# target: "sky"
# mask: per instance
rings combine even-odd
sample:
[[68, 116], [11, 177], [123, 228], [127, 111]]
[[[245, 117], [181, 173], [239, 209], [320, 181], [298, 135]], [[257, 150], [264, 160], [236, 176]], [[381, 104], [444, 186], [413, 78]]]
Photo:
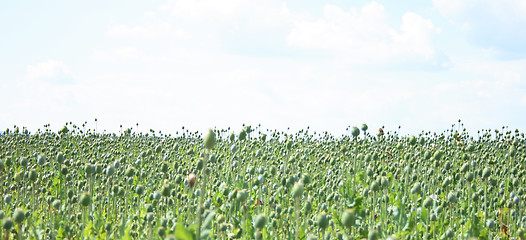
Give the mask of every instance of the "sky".
[[296, 131], [308, 127], [318, 132], [327, 131], [335, 135], [345, 134], [347, 126], [360, 126], [365, 122], [373, 132], [382, 126], [388, 131], [400, 130], [400, 134], [414, 135], [424, 131], [440, 132], [449, 129], [461, 119], [465, 128], [472, 132], [483, 129], [499, 129], [504, 126], [526, 132], [526, 27], [526, 0], [433, 0], [385, 1], [226, 0], [74, 1], [61, 0], [39, 1], [18, 0], [0, 2], [0, 129], [26, 127], [33, 132], [47, 124], [54, 130], [58, 130], [67, 122], [116, 133], [122, 127], [146, 132], [151, 129], [172, 134], [184, 128], [202, 132], [209, 128], [240, 130], [244, 124], [270, 129]]

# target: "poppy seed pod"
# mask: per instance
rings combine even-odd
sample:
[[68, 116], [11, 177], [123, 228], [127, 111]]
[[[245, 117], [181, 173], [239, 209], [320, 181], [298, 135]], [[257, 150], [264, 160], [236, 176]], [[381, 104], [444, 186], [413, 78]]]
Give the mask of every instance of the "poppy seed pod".
[[360, 133], [360, 131], [358, 127], [354, 126], [352, 129], [351, 133], [354, 138], [358, 137], [358, 136]]
[[204, 144], [206, 149], [210, 150], [214, 147], [216, 143], [216, 139], [215, 132], [211, 129], [209, 129], [207, 134], [204, 139]]
[[425, 208], [429, 208], [433, 205], [433, 201], [431, 197], [427, 196], [429, 197], [426, 197], [425, 201], [424, 199], [423, 205]]
[[346, 209], [342, 215], [342, 222], [345, 227], [349, 230], [355, 225], [356, 217], [354, 211], [354, 209]]
[[90, 175], [94, 174], [95, 170], [95, 167], [93, 165], [89, 164], [87, 164], [84, 169], [87, 176], [92, 176]]
[[2, 225], [3, 229], [7, 232], [11, 230], [14, 225], [13, 220], [11, 218], [7, 218], [3, 220]]
[[13, 216], [13, 220], [18, 224], [22, 223], [25, 219], [25, 215], [24, 210], [23, 210], [19, 208], [18, 208], [14, 211]]
[[106, 170], [106, 174], [108, 177], [112, 176], [115, 172], [115, 167], [113, 165], [109, 165]]
[[247, 200], [248, 196], [248, 192], [245, 189], [237, 191], [236, 199], [240, 202], [243, 203]]
[[134, 167], [131, 166], [127, 168], [125, 172], [125, 176], [129, 177], [133, 177], [135, 175], [135, 171], [136, 172]]
[[164, 184], [161, 190], [161, 194], [165, 197], [168, 197], [170, 195], [171, 189], [170, 185], [168, 184]]
[[378, 238], [379, 233], [378, 232], [376, 229], [374, 229], [370, 231], [369, 230], [368, 237], [367, 239], [370, 240], [377, 240]]
[[86, 207], [91, 204], [91, 198], [90, 194], [86, 193], [82, 193], [79, 199], [80, 204], [85, 207]]
[[448, 201], [448, 202], [452, 203], [456, 203], [457, 201], [457, 197], [456, 193], [452, 191], [452, 192], [449, 193], [447, 197]]
[[292, 194], [294, 198], [299, 198], [303, 195], [304, 189], [304, 184], [302, 183], [296, 183], [293, 188], [292, 190]]
[[247, 135], [245, 131], [246, 130], [242, 130], [239, 134], [238, 138], [241, 142], [242, 141], [246, 139], [246, 135]]
[[29, 178], [31, 182], [35, 182], [37, 180], [38, 176], [38, 174], [36, 170], [35, 169], [31, 169], [29, 173]]
[[254, 219], [254, 223], [253, 224], [255, 228], [260, 230], [263, 229], [267, 222], [267, 218], [262, 214], [258, 214]]
[[65, 157], [63, 153], [61, 152], [59, 152], [56, 157], [56, 161], [60, 164], [64, 164], [63, 163], [65, 159]]
[[44, 165], [46, 162], [46, 157], [41, 155], [38, 155], [37, 158], [37, 164], [42, 165]]
[[325, 212], [321, 212], [323, 213], [318, 214], [317, 219], [317, 223], [320, 228], [324, 231], [328, 226], [329, 225], [329, 221], [328, 217]]

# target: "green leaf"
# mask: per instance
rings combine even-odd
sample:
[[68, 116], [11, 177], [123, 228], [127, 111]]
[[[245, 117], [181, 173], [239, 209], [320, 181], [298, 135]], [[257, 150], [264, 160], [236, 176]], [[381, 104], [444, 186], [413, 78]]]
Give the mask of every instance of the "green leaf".
[[210, 229], [212, 226], [212, 222], [215, 216], [215, 212], [213, 210], [209, 212], [204, 221], [202, 226], [202, 230], [206, 229]]
[[232, 239], [237, 239], [241, 237], [243, 232], [241, 228], [236, 228], [231, 231], [233, 232], [228, 233], [228, 237]]
[[211, 229], [204, 229], [206, 230], [202, 230], [200, 235], [200, 239], [204, 240], [209, 238], [211, 231]]
[[66, 238], [65, 230], [61, 227], [60, 227], [57, 234], [56, 238], [57, 240], [61, 240]]
[[104, 227], [102, 226], [101, 226], [98, 234], [96, 239], [99, 240], [107, 239], [106, 238], [106, 232]]
[[84, 230], [83, 234], [84, 238], [89, 238], [87, 239], [94, 237], [95, 235], [96, 230], [95, 229], [93, 224], [92, 221], [89, 221], [87, 225]]
[[181, 224], [177, 224], [176, 227], [175, 233], [176, 239], [183, 240], [194, 240], [194, 234], [188, 230]]
[[423, 207], [421, 209], [420, 217], [424, 222], [428, 222], [426, 221], [430, 218], [428, 218], [428, 213], [427, 208]]

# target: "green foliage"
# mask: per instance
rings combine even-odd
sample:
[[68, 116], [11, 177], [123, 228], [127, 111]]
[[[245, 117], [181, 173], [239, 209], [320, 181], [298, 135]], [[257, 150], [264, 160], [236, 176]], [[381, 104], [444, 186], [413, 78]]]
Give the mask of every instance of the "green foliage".
[[516, 238], [524, 234], [525, 224], [524, 206], [526, 174], [526, 139], [521, 134], [482, 131], [477, 139], [458, 128], [437, 134], [425, 133], [413, 136], [404, 136], [382, 129], [379, 135], [370, 136], [366, 125], [350, 129], [347, 136], [339, 137], [302, 131], [297, 133], [266, 131], [245, 126], [237, 136], [228, 130], [212, 130], [202, 133], [185, 130], [172, 136], [164, 135], [146, 135], [128, 131], [120, 135], [81, 130], [72, 124], [67, 124], [68, 131], [54, 132], [48, 130], [30, 135], [12, 131], [0, 137], [0, 171], [2, 178], [0, 216], [7, 238], [42, 239], [52, 235], [56, 239], [292, 239], [390, 239], [476, 238], [481, 239]]

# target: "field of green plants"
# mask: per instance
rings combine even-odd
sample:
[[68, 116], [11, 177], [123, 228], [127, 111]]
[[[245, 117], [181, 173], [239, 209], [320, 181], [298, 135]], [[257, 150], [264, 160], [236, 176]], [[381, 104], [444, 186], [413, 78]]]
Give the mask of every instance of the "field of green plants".
[[237, 131], [216, 129], [203, 133], [183, 129], [172, 136], [151, 130], [148, 134], [134, 132], [130, 129], [117, 133], [102, 133], [69, 123], [56, 133], [47, 127], [32, 133], [17, 127], [5, 130], [0, 136], [0, 222], [0, 239], [296, 239], [523, 239], [526, 222], [525, 205], [525, 180], [526, 140], [523, 133], [506, 129], [480, 130], [476, 136], [470, 136], [460, 123], [441, 133], [424, 132], [415, 136], [402, 136], [397, 131], [368, 130], [366, 125], [349, 128], [347, 135], [335, 136], [325, 133], [311, 132], [308, 128], [291, 134], [274, 130], [266, 130], [244, 126]]

